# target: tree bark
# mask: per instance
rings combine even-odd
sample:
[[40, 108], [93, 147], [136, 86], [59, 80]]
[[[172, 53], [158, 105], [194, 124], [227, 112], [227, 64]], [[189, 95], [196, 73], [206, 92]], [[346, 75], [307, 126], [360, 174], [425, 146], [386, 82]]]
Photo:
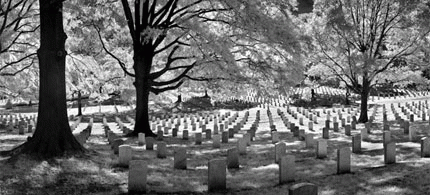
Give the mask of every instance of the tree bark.
[[[139, 54], [140, 49], [135, 49], [134, 61], [135, 79], [134, 85], [136, 89], [136, 113], [134, 130], [126, 136], [138, 136], [138, 133], [145, 133], [146, 138], [149, 136], [154, 137], [157, 135], [151, 131], [149, 121], [149, 104], [148, 106], [149, 101], [150, 87], [149, 79], [150, 69], [152, 62], [152, 58], [146, 57], [146, 58], [140, 55]], [[150, 56], [154, 56], [149, 54], [149, 50], [144, 53]]]
[[77, 102], [78, 108], [78, 112], [77, 116], [82, 116], [82, 105], [81, 92], [82, 91], [78, 90], [78, 97]]
[[72, 133], [69, 125], [67, 115], [66, 94], [65, 71], [65, 62], [66, 52], [64, 46], [67, 37], [63, 29], [62, 6], [62, 1], [40, 0], [40, 30], [41, 38], [40, 47], [37, 53], [39, 59], [40, 81], [38, 118], [35, 132], [32, 138], [22, 145], [12, 151], [19, 153], [25, 153], [34, 155], [44, 158], [49, 158], [66, 154], [74, 154], [86, 151], [75, 138]]
[[361, 97], [360, 116], [357, 122], [364, 123], [368, 121], [368, 113], [367, 115], [368, 107], [368, 99], [370, 88], [370, 81], [368, 81], [365, 79], [363, 79], [363, 84], [361, 92]]

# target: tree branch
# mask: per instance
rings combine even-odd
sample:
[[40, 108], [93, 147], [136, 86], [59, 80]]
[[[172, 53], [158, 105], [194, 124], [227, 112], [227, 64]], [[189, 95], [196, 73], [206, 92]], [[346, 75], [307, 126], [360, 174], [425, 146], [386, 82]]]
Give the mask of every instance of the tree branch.
[[96, 30], [101, 43], [103, 48], [105, 51], [107, 53], [118, 62], [118, 63], [124, 72], [128, 75], [132, 77], [135, 77], [135, 74], [133, 74], [127, 70], [127, 68], [125, 64], [116, 56], [107, 49], [105, 45], [101, 35], [100, 30], [96, 25], [93, 25]]

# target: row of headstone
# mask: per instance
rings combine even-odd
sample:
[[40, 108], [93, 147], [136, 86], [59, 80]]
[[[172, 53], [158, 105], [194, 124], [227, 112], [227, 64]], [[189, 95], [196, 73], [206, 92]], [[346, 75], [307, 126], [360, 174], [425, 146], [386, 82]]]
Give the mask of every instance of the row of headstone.
[[87, 127], [83, 130], [77, 134], [74, 134], [75, 137], [78, 142], [82, 145], [87, 141], [91, 134], [92, 130], [93, 122], [93, 118], [90, 118], [90, 122], [89, 122]]

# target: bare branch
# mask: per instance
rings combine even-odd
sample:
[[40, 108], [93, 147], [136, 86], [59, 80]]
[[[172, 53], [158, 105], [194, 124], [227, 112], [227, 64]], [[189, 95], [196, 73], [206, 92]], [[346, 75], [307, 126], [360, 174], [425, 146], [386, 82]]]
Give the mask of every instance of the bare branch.
[[176, 85], [175, 85], [162, 88], [158, 88], [150, 87], [150, 91], [157, 95], [160, 93], [170, 90], [176, 89], [182, 85], [183, 83], [183, 81], [178, 82]]
[[126, 74], [132, 77], [135, 77], [135, 74], [133, 74], [127, 70], [127, 68], [125, 64], [126, 63], [124, 63], [116, 56], [107, 49], [105, 45], [101, 35], [100, 30], [96, 25], [93, 25], [96, 30], [98, 34], [98, 36], [103, 48], [105, 51], [107, 53], [116, 60], [122, 69], [125, 73]]

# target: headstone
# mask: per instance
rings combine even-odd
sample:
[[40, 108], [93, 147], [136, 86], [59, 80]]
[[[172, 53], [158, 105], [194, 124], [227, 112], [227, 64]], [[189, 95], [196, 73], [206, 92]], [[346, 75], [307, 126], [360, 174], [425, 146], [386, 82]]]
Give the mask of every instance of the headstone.
[[403, 126], [404, 130], [404, 134], [409, 134], [409, 131], [410, 125], [409, 121], [404, 121]]
[[158, 142], [157, 145], [157, 158], [166, 158], [167, 156], [167, 147], [165, 142]]
[[289, 188], [288, 195], [318, 195], [318, 188], [315, 184], [307, 183], [299, 183], [293, 185]]
[[288, 156], [283, 156], [280, 158], [279, 167], [279, 183], [282, 184], [294, 181], [295, 173], [295, 156], [291, 155], [286, 155]]
[[159, 130], [157, 132], [157, 139], [158, 141], [162, 141], [163, 139], [163, 131]]
[[371, 133], [371, 121], [370, 123], [369, 121], [365, 123], [365, 128], [367, 131], [367, 133]]
[[308, 123], [308, 129], [311, 131], [313, 131], [313, 123], [314, 122], [310, 121]]
[[222, 143], [228, 143], [229, 136], [229, 132], [225, 131], [223, 132], [222, 133]]
[[323, 136], [322, 134], [323, 139], [329, 139], [329, 130], [328, 129], [324, 127], [323, 130]]
[[428, 137], [425, 137], [421, 138], [421, 156], [422, 158], [426, 157], [430, 157], [430, 139]]
[[174, 168], [177, 169], [187, 169], [187, 162], [186, 149], [184, 148], [175, 148], [174, 153]]
[[314, 135], [312, 134], [306, 134], [305, 137], [305, 142], [306, 148], [310, 148], [313, 147], [314, 143]]
[[230, 148], [232, 149], [228, 149], [227, 154], [227, 167], [230, 168], [239, 168], [239, 154], [237, 148]]
[[278, 143], [276, 142], [279, 142], [279, 133], [277, 131], [273, 131], [271, 132], [272, 144]]
[[228, 132], [229, 134], [228, 133], [229, 137], [230, 138], [234, 138], [234, 129], [233, 128], [229, 128]]
[[395, 142], [390, 142], [384, 146], [384, 160], [385, 164], [392, 164], [396, 162], [396, 146]]
[[202, 133], [199, 132], [194, 134], [195, 138], [195, 144], [197, 145], [201, 145], [202, 143]]
[[212, 139], [213, 141], [213, 148], [220, 148], [221, 146], [221, 135], [217, 134], [218, 135], [214, 135]]
[[412, 128], [410, 129], [409, 130], [409, 141], [412, 142], [416, 141], [417, 137], [416, 133], [416, 129]]
[[299, 138], [298, 136], [299, 140], [304, 141], [305, 139], [305, 130], [304, 129], [300, 129], [299, 132]]
[[326, 158], [327, 156], [327, 140], [318, 140], [317, 143], [316, 155], [318, 159]]
[[189, 139], [188, 130], [183, 130], [182, 133], [183, 138], [181, 139], [185, 140], [188, 140]]
[[365, 129], [361, 129], [361, 137], [363, 141], [366, 140], [368, 140], [368, 131], [365, 127]]
[[345, 125], [345, 135], [347, 136], [351, 136], [351, 126], [349, 125]]
[[214, 128], [213, 126], [214, 131], [214, 135], [220, 134], [219, 133], [218, 125], [215, 123], [214, 124]]
[[28, 133], [32, 133], [33, 127], [33, 125], [29, 124], [28, 127]]
[[153, 150], [154, 146], [153, 148], [155, 140], [153, 137], [147, 137], [145, 138], [146, 140], [146, 150]]
[[247, 142], [246, 141], [244, 138], [239, 138], [237, 142], [237, 147], [240, 155], [245, 155], [246, 153]]
[[339, 132], [339, 123], [338, 122], [334, 122], [333, 125], [334, 132]]
[[391, 132], [389, 131], [384, 131], [383, 134], [383, 145], [385, 145], [391, 142]]
[[148, 170], [146, 161], [144, 160], [134, 160], [130, 161], [128, 180], [128, 190], [129, 194], [135, 194], [146, 193], [147, 177]]
[[326, 129], [330, 129], [330, 120], [326, 120], [325, 123], [325, 127]]
[[349, 147], [345, 148], [341, 148], [337, 150], [337, 174], [348, 173], [351, 171], [351, 151]]
[[145, 144], [145, 134], [143, 133], [138, 133], [138, 145], [141, 146]]
[[172, 131], [172, 137], [177, 137], [178, 129], [179, 128], [173, 128]]
[[275, 144], [275, 163], [279, 163], [281, 157], [285, 156], [286, 154], [286, 150], [287, 148], [285, 143], [284, 142], [280, 142]]
[[115, 139], [113, 142], [112, 146], [114, 153], [114, 154], [118, 154], [119, 152], [119, 146], [124, 144], [124, 140], [122, 139]]
[[355, 153], [360, 153], [361, 151], [361, 135], [359, 134], [357, 134], [353, 136], [352, 139], [352, 152]]
[[210, 160], [208, 164], [208, 191], [210, 192], [224, 190], [226, 189], [226, 161], [222, 159], [213, 159], [215, 160]]
[[132, 149], [130, 145], [120, 145], [119, 148], [119, 160], [118, 164], [121, 166], [128, 166], [129, 164], [129, 162], [132, 158]]
[[206, 129], [205, 131], [206, 139], [212, 139], [212, 133], [210, 129]]

